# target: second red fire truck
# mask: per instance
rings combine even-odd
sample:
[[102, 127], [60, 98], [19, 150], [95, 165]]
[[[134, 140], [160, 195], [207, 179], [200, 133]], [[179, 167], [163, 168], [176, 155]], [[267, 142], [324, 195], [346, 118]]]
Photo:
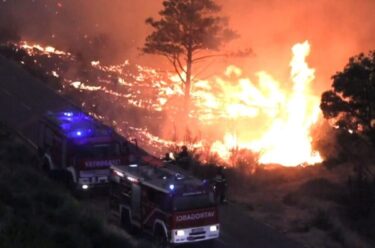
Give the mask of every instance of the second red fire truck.
[[49, 172], [56, 172], [66, 175], [76, 189], [84, 190], [95, 187], [108, 184], [109, 168], [112, 165], [129, 163], [131, 144], [127, 142], [110, 128], [102, 124], [92, 117], [78, 110], [72, 111], [60, 111], [50, 112], [46, 113], [40, 122], [38, 133], [38, 146], [42, 156], [42, 165], [43, 169]]
[[182, 244], [205, 241], [209, 243], [218, 238], [220, 231], [218, 207], [215, 203], [213, 193], [210, 186], [204, 181], [191, 176], [184, 171], [173, 165], [167, 165], [160, 167], [133, 164], [124, 166], [112, 166], [110, 197], [110, 205], [113, 215], [118, 218], [124, 228], [131, 232], [138, 229], [148, 232], [155, 238], [154, 241], [158, 247], [166, 247], [178, 244]]

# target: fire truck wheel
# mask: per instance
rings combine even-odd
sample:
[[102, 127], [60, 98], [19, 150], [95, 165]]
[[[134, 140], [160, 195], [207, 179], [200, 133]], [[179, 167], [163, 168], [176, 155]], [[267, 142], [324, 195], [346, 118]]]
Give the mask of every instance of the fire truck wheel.
[[155, 230], [153, 236], [153, 247], [156, 248], [170, 248], [174, 247], [168, 242], [166, 235], [164, 231], [160, 225], [158, 225]]
[[133, 234], [135, 231], [135, 229], [132, 223], [131, 224], [130, 214], [128, 210], [124, 209], [121, 212], [121, 224], [124, 229], [129, 233]]

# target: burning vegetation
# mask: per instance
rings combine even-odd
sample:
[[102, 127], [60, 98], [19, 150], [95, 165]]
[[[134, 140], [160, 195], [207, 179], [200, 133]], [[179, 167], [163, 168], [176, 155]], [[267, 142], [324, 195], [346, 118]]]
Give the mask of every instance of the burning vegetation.
[[[373, 22], [368, 22], [373, 4], [370, 0], [355, 5], [349, 0], [340, 4], [321, 1], [311, 3], [275, 4], [279, 1], [246, 3], [234, 2], [227, 6], [236, 27], [245, 38], [242, 43], [250, 43], [249, 36], [256, 34], [254, 46], [262, 57], [255, 62], [240, 63], [223, 59], [213, 75], [205, 78], [198, 70], [195, 76], [189, 70], [185, 47], [175, 46], [181, 57], [172, 57], [172, 63], [181, 73], [168, 71], [133, 61], [135, 57], [118, 49], [111, 40], [115, 36], [119, 45], [120, 37], [128, 42], [126, 46], [136, 47], [142, 34], [132, 36], [122, 30], [124, 24], [129, 31], [145, 32], [133, 20], [125, 21], [119, 17], [117, 29], [100, 27], [109, 23], [98, 21], [96, 13], [90, 18], [82, 18], [82, 22], [91, 21], [95, 30], [85, 30], [83, 23], [73, 27], [66, 27], [68, 9], [80, 9], [72, 2], [62, 0], [58, 4], [45, 0], [42, 9], [51, 9], [51, 3], [57, 10], [49, 20], [61, 20], [68, 31], [56, 30], [31, 35], [21, 29], [23, 41], [15, 28], [0, 28], [0, 33], [8, 42], [0, 46], [0, 54], [15, 60], [32, 74], [98, 119], [111, 126], [128, 139], [135, 140], [142, 147], [158, 157], [185, 144], [201, 162], [208, 164], [220, 163], [230, 167], [227, 171], [230, 200], [246, 207], [254, 218], [267, 222], [310, 246], [350, 247], [365, 246], [374, 236], [373, 225], [375, 213], [374, 163], [373, 146], [374, 137], [375, 89], [374, 84], [375, 52], [351, 58], [345, 69], [332, 77], [332, 87], [321, 96], [316, 82], [328, 81], [328, 77], [348, 55], [369, 47], [363, 40], [373, 41]], [[145, 5], [141, 0], [143, 20], [161, 6], [159, 0]], [[322, 137], [317, 137], [316, 127], [322, 119], [321, 109], [329, 121], [320, 126]], [[191, 100], [187, 119], [184, 112], [187, 94]], [[206, 58], [210, 46], [197, 46], [204, 49], [197, 54]], [[9, 7], [0, 10], [7, 13], [18, 4], [2, 1]], [[89, 12], [102, 8], [101, 3], [90, 3]], [[147, 23], [155, 28], [162, 24], [151, 17]], [[217, 167], [205, 166], [199, 172], [203, 174]], [[153, 53], [159, 44], [153, 44], [145, 52]], [[309, 60], [319, 73], [307, 62], [311, 53], [313, 58]], [[293, 45], [291, 44], [302, 39], [310, 40]], [[117, 65], [119, 57], [128, 59]], [[135, 2], [119, 1], [127, 6]], [[17, 17], [22, 26], [30, 27]], [[146, 7], [154, 10], [143, 14]], [[343, 30], [331, 31], [341, 25]], [[41, 44], [30, 40], [45, 40]], [[286, 71], [287, 76], [280, 75], [280, 71]], [[260, 26], [259, 20], [268, 20]], [[205, 42], [207, 37], [202, 37], [201, 44]], [[199, 30], [194, 34], [201, 38]], [[278, 21], [286, 27], [277, 26]], [[323, 64], [322, 59], [331, 58]], [[323, 166], [300, 166], [322, 164]], [[291, 50], [284, 49], [287, 43]], [[110, 30], [112, 36], [103, 31]], [[153, 64], [162, 63], [156, 59]], [[353, 38], [344, 41], [343, 37]], [[9, 20], [3, 16], [0, 20]]]
[[3, 55], [10, 51], [19, 62], [34, 71], [38, 71], [58, 86], [60, 92], [72, 98], [93, 115], [114, 127], [125, 136], [137, 139], [139, 143], [154, 154], [161, 155], [172, 146], [188, 143], [207, 155], [200, 158], [207, 161], [212, 154], [216, 154], [224, 161], [232, 161], [237, 151], [247, 149], [257, 154], [260, 163], [265, 164], [273, 163], [288, 166], [319, 163], [322, 159], [318, 152], [314, 151], [311, 144], [313, 139], [310, 133], [312, 127], [320, 118], [319, 97], [312, 94], [311, 88], [316, 72], [307, 65], [306, 59], [310, 52], [310, 45], [307, 41], [293, 46], [290, 67], [290, 85], [280, 82], [269, 73], [262, 71], [256, 73], [256, 82], [244, 75], [241, 68], [233, 65], [228, 65], [223, 74], [214, 76], [204, 80], [197, 80], [192, 89], [193, 106], [190, 112], [189, 131], [179, 129], [179, 108], [183, 101], [183, 88], [177, 75], [128, 62], [117, 65], [102, 65], [100, 61], [84, 61], [79, 56], [51, 47], [22, 41], [18, 43], [9, 43], [7, 47], [3, 47]]
[[[230, 3], [223, 1], [179, 1], [185, 9], [180, 15], [174, 15], [177, 1], [151, 1], [145, 2], [119, 1], [108, 4], [79, 1], [5, 1], [0, 4], [0, 27], [0, 36], [13, 42], [2, 48], [4, 55], [12, 56], [37, 76], [48, 81], [63, 94], [71, 98], [94, 116], [111, 125], [125, 136], [137, 139], [140, 145], [157, 155], [163, 154], [173, 146], [186, 144], [200, 151], [200, 160], [209, 161], [215, 154], [230, 165], [235, 165], [239, 154], [250, 150], [257, 163], [266, 164], [273, 163], [291, 166], [319, 163], [323, 159], [311, 144], [316, 138], [311, 135], [311, 127], [320, 119], [319, 100], [322, 85], [349, 54], [372, 46], [373, 34], [373, 22], [368, 22], [366, 17], [371, 15], [373, 1], [367, 0], [358, 4], [348, 0], [338, 4], [323, 0], [308, 4], [294, 1], [271, 1], [263, 2], [235, 1]], [[160, 44], [149, 38], [166, 38], [151, 31], [165, 30], [162, 19], [171, 15], [173, 20], [189, 17], [191, 8], [185, 8], [188, 2], [192, 3], [194, 18], [203, 29], [192, 30], [198, 44], [191, 52], [198, 52], [198, 58], [207, 55], [205, 50], [217, 50], [221, 43], [236, 36], [228, 26], [233, 26], [241, 38], [232, 41], [233, 47], [246, 47], [250, 44], [260, 56], [247, 60], [238, 67], [237, 60], [229, 61], [225, 59], [219, 62], [221, 69], [215, 68], [216, 75], [206, 78], [202, 76], [191, 83], [191, 96], [193, 105], [189, 113], [189, 122], [182, 121], [183, 98], [187, 91], [188, 60], [182, 67], [179, 62], [184, 62], [184, 57], [170, 57], [180, 70], [180, 75], [146, 66], [163, 64], [159, 59], [143, 61], [134, 53], [144, 40], [143, 52], [154, 53]], [[308, 39], [314, 46], [310, 62], [320, 71], [315, 81], [315, 71], [305, 62], [310, 53], [310, 44], [306, 42], [293, 46], [291, 55], [285, 48], [302, 39]], [[174, 42], [172, 48], [180, 55], [188, 55], [183, 43]], [[291, 60], [288, 78], [281, 72], [288, 71], [287, 58]], [[176, 30], [189, 35], [188, 29], [181, 29], [172, 25]], [[159, 11], [159, 19], [154, 16], [161, 7], [168, 11]], [[168, 42], [162, 50], [171, 48]], [[139, 59], [142, 63], [133, 63], [133, 59]], [[24, 41], [16, 42], [22, 38], [36, 43]], [[131, 58], [117, 65], [124, 58]], [[249, 74], [250, 68], [257, 72]], [[59, 49], [44, 45], [51, 44]], [[231, 18], [221, 18], [222, 14]], [[175, 32], [168, 32], [174, 37]]]

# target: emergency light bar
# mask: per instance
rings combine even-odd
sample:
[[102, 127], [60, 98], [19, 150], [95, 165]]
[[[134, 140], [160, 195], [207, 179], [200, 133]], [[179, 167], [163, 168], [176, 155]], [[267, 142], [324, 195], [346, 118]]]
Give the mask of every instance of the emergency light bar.
[[63, 112], [63, 115], [68, 117], [72, 117], [73, 116], [73, 112]]
[[56, 123], [68, 137], [73, 138], [82, 138], [89, 137], [95, 135], [110, 135], [111, 131], [110, 129], [105, 127], [99, 123], [96, 123], [94, 118], [80, 111], [66, 111], [62, 112], [50, 112], [46, 114], [54, 119]]

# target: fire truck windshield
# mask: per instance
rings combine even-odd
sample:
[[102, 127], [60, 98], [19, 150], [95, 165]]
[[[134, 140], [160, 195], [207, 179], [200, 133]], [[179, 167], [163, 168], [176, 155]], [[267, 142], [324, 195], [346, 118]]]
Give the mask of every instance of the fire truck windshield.
[[106, 143], [104, 144], [92, 144], [88, 145], [78, 146], [74, 149], [74, 153], [77, 157], [81, 158], [100, 159], [104, 159], [114, 157], [116, 157], [120, 155], [120, 147], [118, 143]]
[[208, 195], [210, 194], [199, 194], [199, 195], [179, 196], [174, 197], [173, 206], [174, 211], [183, 211], [187, 210], [205, 208], [212, 207], [214, 204], [213, 198]]

